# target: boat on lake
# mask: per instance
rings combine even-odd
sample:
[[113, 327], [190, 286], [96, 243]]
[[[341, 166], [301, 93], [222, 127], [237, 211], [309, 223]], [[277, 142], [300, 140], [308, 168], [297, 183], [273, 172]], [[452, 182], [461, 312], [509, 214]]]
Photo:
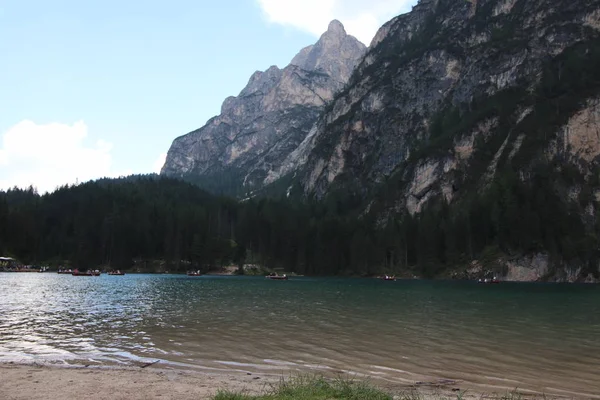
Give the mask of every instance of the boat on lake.
[[286, 274], [281, 275], [275, 274], [277, 273], [273, 273], [266, 276], [267, 279], [278, 280], [288, 280], [288, 278]]
[[106, 274], [110, 275], [125, 275], [125, 273], [119, 270], [115, 270], [117, 271], [111, 271]]
[[383, 275], [385, 276], [381, 276], [380, 279], [387, 281], [396, 281], [396, 279], [395, 275]]
[[59, 274], [67, 274], [71, 275], [73, 272], [73, 270], [69, 269], [60, 269], [56, 272]]
[[49, 268], [43, 267], [28, 265], [24, 265], [13, 258], [9, 257], [0, 257], [0, 271], [5, 272], [20, 272], [24, 273], [31, 272], [44, 272]]
[[100, 274], [101, 274], [99, 270], [94, 270], [80, 271], [77, 269], [76, 269], [72, 271], [72, 276], [100, 276]]
[[189, 276], [201, 276], [202, 274], [199, 270], [197, 271], [188, 271], [187, 274]]

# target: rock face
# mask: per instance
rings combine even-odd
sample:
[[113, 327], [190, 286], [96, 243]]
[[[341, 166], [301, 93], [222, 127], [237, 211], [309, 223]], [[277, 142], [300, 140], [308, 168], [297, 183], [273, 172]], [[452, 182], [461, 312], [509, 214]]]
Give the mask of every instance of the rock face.
[[223, 103], [220, 115], [212, 119], [202, 128], [175, 139], [169, 151], [161, 174], [183, 177], [215, 191], [239, 195], [261, 187], [265, 179], [274, 167], [278, 167], [287, 156], [303, 141], [326, 104], [347, 82], [353, 70], [364, 54], [366, 47], [355, 38], [347, 34], [339, 21], [333, 21], [317, 43], [302, 49], [284, 70], [273, 66], [266, 71], [254, 73], [246, 86], [237, 97], [229, 97]]
[[[531, 91], [543, 92], [544, 80], [543, 71], [561, 63], [565, 74], [569, 73], [566, 66], [583, 42], [595, 47], [598, 40], [600, 2], [583, 0], [564, 2], [553, 0], [481, 0], [475, 1], [421, 0], [410, 13], [395, 18], [383, 26], [347, 86], [327, 108], [309, 137], [266, 180], [270, 182], [295, 171], [303, 192], [322, 199], [333, 187], [378, 185], [393, 174], [401, 174], [407, 183], [398, 200], [398, 207], [407, 207], [411, 213], [419, 212], [428, 199], [442, 195], [451, 201], [453, 189], [466, 174], [483, 184], [494, 177], [498, 165], [523, 155], [519, 148], [530, 138], [527, 126], [531, 121], [534, 102], [528, 101]], [[571, 115], [562, 128], [554, 128], [546, 137], [558, 133], [561, 138], [553, 147], [553, 156], [569, 158], [587, 166], [596, 162], [600, 153], [598, 130], [598, 96], [586, 100], [583, 91], [579, 110], [557, 111]], [[488, 166], [475, 173], [472, 168], [478, 149], [486, 145], [493, 155], [484, 160]], [[548, 139], [544, 146], [553, 146]]]
[[505, 281], [516, 282], [546, 282], [569, 283], [596, 283], [600, 282], [593, 274], [584, 270], [583, 266], [577, 265], [558, 264], [550, 260], [550, 255], [543, 253], [534, 253], [515, 257], [502, 256], [484, 263], [477, 260], [472, 261], [468, 267], [459, 273], [454, 272], [453, 279], [460, 279], [475, 280], [496, 277]]

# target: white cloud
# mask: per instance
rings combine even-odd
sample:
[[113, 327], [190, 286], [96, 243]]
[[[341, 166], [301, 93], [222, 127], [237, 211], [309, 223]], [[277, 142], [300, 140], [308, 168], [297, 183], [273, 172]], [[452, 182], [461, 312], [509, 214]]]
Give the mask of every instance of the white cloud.
[[8, 129], [2, 136], [0, 150], [0, 189], [7, 189], [14, 186], [25, 187], [32, 185], [37, 188], [40, 193], [51, 191], [65, 184], [72, 184], [102, 177], [117, 176], [111, 169], [112, 160], [111, 156], [112, 144], [99, 139], [94, 146], [87, 147], [84, 142], [89, 130], [82, 120], [71, 125], [58, 123], [39, 125], [31, 121], [25, 120]]
[[153, 172], [158, 173], [156, 174], [160, 173], [161, 170], [165, 163], [167, 155], [166, 153], [161, 153], [163, 154], [160, 154], [154, 163], [153, 168]]
[[368, 45], [381, 25], [398, 14], [409, 11], [411, 6], [416, 4], [417, 0], [372, 0], [368, 1], [360, 0], [257, 0], [267, 18], [271, 22], [294, 27], [318, 36], [325, 32], [330, 21], [337, 18], [344, 24], [346, 31]]

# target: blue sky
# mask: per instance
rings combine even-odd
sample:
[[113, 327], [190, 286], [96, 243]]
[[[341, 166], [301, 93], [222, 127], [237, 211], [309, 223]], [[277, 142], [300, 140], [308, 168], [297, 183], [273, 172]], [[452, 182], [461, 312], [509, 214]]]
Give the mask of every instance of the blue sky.
[[32, 184], [42, 191], [51, 190], [61, 184], [101, 177], [153, 172], [174, 138], [200, 127], [210, 118], [219, 113], [221, 103], [228, 96], [238, 94], [255, 70], [264, 70], [272, 65], [285, 66], [302, 47], [314, 43], [332, 18], [341, 19], [349, 33], [368, 43], [379, 26], [393, 16], [409, 10], [414, 0], [372, 0], [368, 3], [361, 0], [222, 0], [218, 2], [201, 0], [120, 0], [0, 0], [0, 171], [0, 189]]

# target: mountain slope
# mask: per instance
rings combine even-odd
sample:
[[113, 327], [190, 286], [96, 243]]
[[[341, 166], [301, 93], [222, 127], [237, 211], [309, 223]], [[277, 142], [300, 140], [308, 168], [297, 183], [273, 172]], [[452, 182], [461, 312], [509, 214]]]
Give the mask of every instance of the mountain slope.
[[230, 194], [241, 194], [260, 187], [265, 177], [273, 167], [280, 165], [282, 160], [303, 140], [327, 102], [333, 98], [334, 93], [341, 89], [364, 53], [366, 47], [353, 37], [347, 35], [341, 23], [332, 20], [329, 27], [316, 44], [302, 49], [286, 68], [280, 69], [274, 66], [263, 72], [255, 72], [248, 84], [237, 97], [229, 97], [223, 103], [220, 115], [210, 120], [204, 127], [174, 140], [161, 173], [165, 175], [183, 177], [209, 189]]
[[600, 276], [600, 156], [600, 0], [479, 0], [475, 1], [421, 0], [410, 13], [398, 17], [383, 26], [346, 86], [327, 107], [303, 143], [267, 179], [267, 183], [286, 182], [287, 192], [338, 204], [338, 209], [353, 209], [385, 229], [386, 260], [394, 267], [416, 265], [432, 277], [449, 267], [474, 263], [465, 276], [482, 274], [482, 264], [512, 279], [586, 280], [591, 275]]
[[[596, 115], [597, 89], [587, 84], [580, 88], [576, 82], [588, 62], [594, 58], [597, 44], [600, 13], [598, 1], [581, 0], [570, 2], [551, 0], [484, 0], [474, 1], [422, 0], [410, 13], [397, 17], [382, 28], [347, 86], [328, 107], [305, 142], [282, 163], [282, 167], [271, 174], [268, 183], [294, 170], [300, 176], [303, 191], [321, 198], [335, 187], [360, 187], [377, 185], [393, 175], [401, 173], [410, 183], [399, 200], [413, 213], [419, 211], [427, 200], [443, 193], [449, 201], [464, 175], [486, 181], [493, 177], [496, 167], [506, 159], [516, 160], [554, 148], [556, 154], [564, 154], [575, 164], [591, 164], [600, 150], [599, 144], [588, 121], [590, 115]], [[549, 96], [561, 97], [562, 93], [551, 93], [554, 78], [565, 87], [570, 81], [574, 87], [565, 89], [573, 99], [568, 110], [564, 107], [555, 112], [559, 117], [547, 136], [558, 134], [559, 147], [549, 140], [539, 146], [529, 143], [536, 140], [532, 131], [533, 113], [542, 102], [552, 102]], [[492, 154], [474, 177], [472, 173], [480, 151], [486, 145]]]

